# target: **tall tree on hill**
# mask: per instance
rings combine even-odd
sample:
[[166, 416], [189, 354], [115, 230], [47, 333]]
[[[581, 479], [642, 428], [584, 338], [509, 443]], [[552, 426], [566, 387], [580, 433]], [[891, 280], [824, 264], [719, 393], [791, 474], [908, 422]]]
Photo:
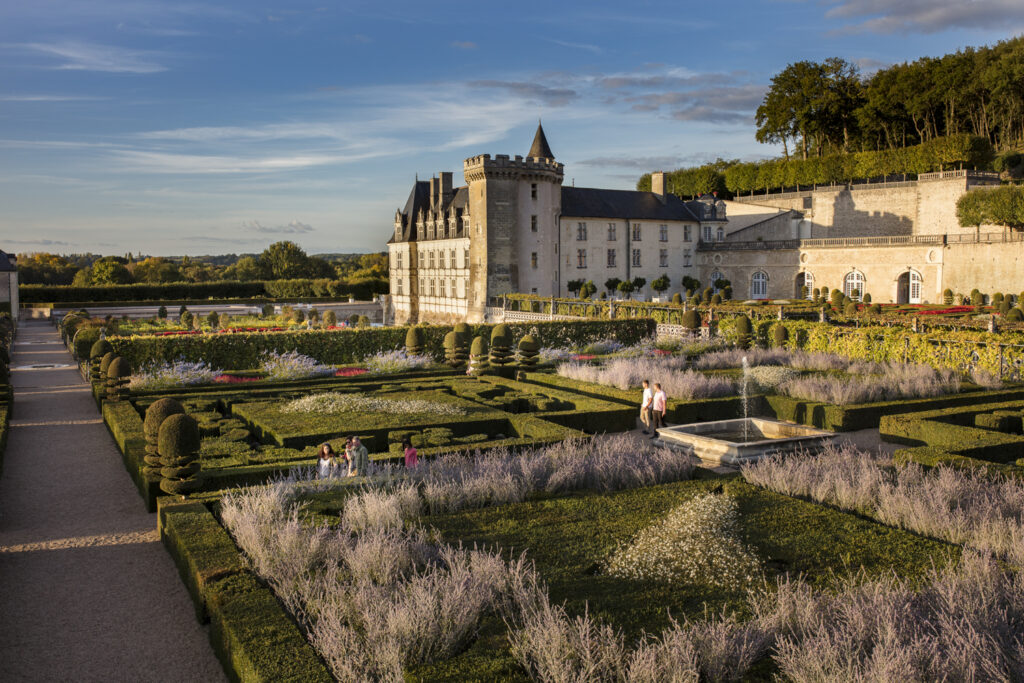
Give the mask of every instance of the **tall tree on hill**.
[[293, 279], [306, 277], [309, 257], [297, 244], [291, 241], [279, 241], [267, 247], [258, 259], [262, 271], [270, 279]]

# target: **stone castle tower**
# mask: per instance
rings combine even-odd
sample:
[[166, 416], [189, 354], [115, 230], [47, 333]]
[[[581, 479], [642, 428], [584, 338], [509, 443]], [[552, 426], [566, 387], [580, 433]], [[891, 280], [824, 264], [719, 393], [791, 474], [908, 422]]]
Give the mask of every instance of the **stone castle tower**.
[[470, 262], [468, 308], [470, 319], [483, 320], [485, 307], [498, 304], [500, 297], [509, 293], [534, 291], [547, 297], [558, 292], [558, 218], [561, 212], [561, 187], [563, 179], [563, 165], [555, 160], [540, 123], [527, 157], [502, 155], [480, 155], [464, 160], [464, 173], [469, 192], [470, 236]]

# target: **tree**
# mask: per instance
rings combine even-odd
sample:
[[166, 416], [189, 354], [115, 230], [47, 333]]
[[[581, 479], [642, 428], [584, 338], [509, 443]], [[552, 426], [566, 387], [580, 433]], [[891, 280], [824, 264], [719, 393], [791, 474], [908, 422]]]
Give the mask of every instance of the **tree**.
[[18, 254], [18, 271], [19, 283], [24, 284], [67, 285], [71, 283], [78, 269], [65, 258], [54, 254], [41, 252], [33, 254]]
[[185, 279], [177, 263], [161, 257], [150, 257], [128, 266], [136, 282], [155, 283], [161, 283], [181, 281]]
[[633, 282], [629, 281], [619, 281], [616, 287], [617, 290], [628, 298], [631, 298], [631, 294], [635, 291], [635, 286]]
[[651, 289], [659, 294], [659, 295], [670, 288], [671, 284], [669, 277], [666, 275], [662, 275], [651, 282]]
[[122, 261], [125, 260], [117, 257], [105, 257], [94, 263], [91, 269], [91, 280], [93, 285], [109, 285], [130, 284], [132, 281], [132, 276], [128, 269]]
[[575, 280], [570, 280], [567, 284], [567, 290], [575, 296], [577, 296], [583, 285], [584, 281], [580, 279]]
[[1024, 187], [1010, 185], [989, 189], [978, 189], [967, 192], [958, 199], [956, 210], [959, 224], [964, 227], [973, 226], [977, 227], [983, 224], [999, 225], [1014, 230], [1024, 230]]
[[618, 278], [613, 277], [605, 281], [604, 285], [609, 294], [613, 293], [618, 290], [619, 285], [622, 281]]
[[641, 277], [637, 277], [632, 280], [633, 290], [635, 292], [641, 292], [643, 288], [646, 284], [646, 279]]
[[245, 256], [240, 258], [233, 264], [224, 270], [224, 278], [241, 281], [252, 281], [265, 279], [259, 262], [255, 257], [249, 256]]
[[699, 289], [700, 285], [700, 281], [690, 276], [683, 276], [681, 280], [681, 287], [685, 290], [695, 292]]
[[590, 280], [585, 281], [580, 290], [579, 297], [585, 299], [590, 299], [597, 292], [597, 288], [595, 284]]
[[293, 279], [306, 277], [309, 257], [298, 245], [290, 241], [281, 241], [270, 245], [259, 257], [260, 269], [271, 279]]

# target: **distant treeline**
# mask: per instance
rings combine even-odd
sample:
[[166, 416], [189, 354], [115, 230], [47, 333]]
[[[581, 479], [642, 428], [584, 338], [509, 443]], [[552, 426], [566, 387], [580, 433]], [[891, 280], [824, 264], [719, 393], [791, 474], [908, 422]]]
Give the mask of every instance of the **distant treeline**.
[[329, 297], [344, 298], [351, 296], [361, 300], [368, 300], [377, 294], [388, 293], [387, 281], [376, 279], [351, 280], [319, 279], [285, 279], [281, 280], [237, 282], [228, 281], [197, 283], [185, 283], [108, 285], [79, 287], [69, 286], [26, 285], [20, 287], [20, 298], [22, 303], [53, 303], [74, 302], [163, 301], [221, 299], [233, 299]]

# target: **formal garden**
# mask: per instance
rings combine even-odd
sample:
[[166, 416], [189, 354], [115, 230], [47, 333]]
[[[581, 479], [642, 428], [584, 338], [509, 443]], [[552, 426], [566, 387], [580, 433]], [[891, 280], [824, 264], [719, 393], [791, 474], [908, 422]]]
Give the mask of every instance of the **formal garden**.
[[[213, 326], [185, 334], [153, 334], [159, 320], [117, 329], [83, 311], [59, 322], [62, 336], [91, 382], [98, 408], [149, 511], [155, 511], [163, 538], [229, 676], [243, 680], [775, 680], [1017, 680], [1024, 674], [1024, 584], [1018, 571], [1024, 558], [1024, 400], [1017, 332], [936, 332], [747, 315], [740, 309], [717, 319], [716, 333], [659, 334], [653, 317], [395, 328], [271, 324], [228, 332]], [[672, 425], [759, 416], [862, 436], [882, 450], [837, 441], [821, 450], [718, 468], [635, 432], [643, 379], [659, 382], [668, 394], [666, 421]], [[367, 477], [315, 477], [318, 446], [326, 441], [339, 453], [350, 435], [358, 435], [371, 456]], [[408, 439], [419, 452], [419, 466], [406, 469], [401, 444]]]

